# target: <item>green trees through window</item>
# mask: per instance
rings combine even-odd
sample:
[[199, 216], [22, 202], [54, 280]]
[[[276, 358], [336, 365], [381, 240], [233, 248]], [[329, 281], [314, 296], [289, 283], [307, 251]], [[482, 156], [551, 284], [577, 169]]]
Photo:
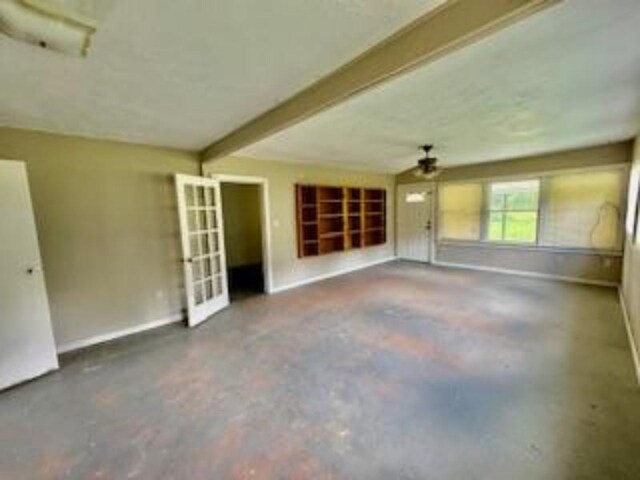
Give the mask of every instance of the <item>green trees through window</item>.
[[521, 243], [536, 243], [538, 227], [538, 213], [540, 182], [535, 180], [493, 183], [489, 185], [488, 198], [487, 232], [485, 237], [490, 241]]

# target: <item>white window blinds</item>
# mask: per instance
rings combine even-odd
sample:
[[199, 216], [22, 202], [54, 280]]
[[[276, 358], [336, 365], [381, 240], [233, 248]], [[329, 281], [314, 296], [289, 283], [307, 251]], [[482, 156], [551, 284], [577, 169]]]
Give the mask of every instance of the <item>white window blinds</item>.
[[438, 238], [443, 239], [470, 240], [480, 240], [481, 234], [481, 218], [483, 187], [481, 183], [457, 183], [444, 185], [439, 188], [439, 207]]
[[[623, 243], [624, 201], [628, 180], [628, 170], [623, 168], [606, 169], [575, 172], [562, 172], [540, 176], [536, 179], [516, 180], [508, 182], [495, 182], [487, 181], [444, 183], [438, 186], [438, 239], [472, 241], [519, 243], [527, 243], [533, 246], [621, 251]], [[502, 185], [526, 185], [532, 186], [526, 195], [519, 195], [518, 208], [499, 205], [494, 191]], [[510, 210], [518, 210], [516, 219]], [[486, 191], [487, 198], [483, 199]]]
[[622, 247], [621, 231], [622, 209], [621, 203], [624, 181], [621, 170], [599, 171], [556, 175], [545, 179], [540, 243], [545, 246], [616, 250]]

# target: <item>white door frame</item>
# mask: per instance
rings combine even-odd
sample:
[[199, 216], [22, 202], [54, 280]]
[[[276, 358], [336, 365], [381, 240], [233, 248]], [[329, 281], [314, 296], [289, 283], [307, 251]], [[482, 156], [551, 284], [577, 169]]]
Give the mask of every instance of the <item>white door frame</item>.
[[[262, 257], [264, 284], [265, 293], [270, 294], [273, 292], [273, 276], [271, 246], [270, 219], [269, 185], [267, 179], [263, 177], [228, 174], [209, 174], [210, 178], [217, 180], [220, 184], [225, 183], [246, 184], [259, 186], [262, 194], [261, 211]], [[222, 216], [224, 221], [224, 204], [222, 204], [223, 214]]]
[[400, 190], [404, 187], [410, 187], [413, 185], [423, 185], [427, 187], [427, 193], [430, 197], [430, 208], [429, 215], [430, 219], [429, 244], [427, 264], [433, 264], [436, 260], [436, 242], [437, 222], [436, 218], [437, 214], [437, 208], [436, 204], [437, 200], [437, 187], [436, 182], [426, 180], [422, 182], [405, 183], [396, 185], [395, 194], [395, 209], [396, 226], [395, 230], [396, 234], [396, 256], [398, 253], [399, 240], [398, 238], [399, 230], [398, 226], [399, 210], [401, 208], [399, 198]]

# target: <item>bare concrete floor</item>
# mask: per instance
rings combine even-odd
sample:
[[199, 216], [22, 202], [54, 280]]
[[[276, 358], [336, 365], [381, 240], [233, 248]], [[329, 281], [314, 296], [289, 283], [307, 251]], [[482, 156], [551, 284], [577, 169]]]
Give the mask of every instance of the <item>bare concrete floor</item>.
[[397, 262], [269, 297], [257, 297], [236, 304], [192, 332], [177, 325], [65, 357], [62, 371], [0, 395], [0, 478], [9, 480], [36, 479], [401, 479], [518, 479], [640, 479], [640, 390], [636, 385], [616, 291], [608, 289], [481, 273], [433, 268]]

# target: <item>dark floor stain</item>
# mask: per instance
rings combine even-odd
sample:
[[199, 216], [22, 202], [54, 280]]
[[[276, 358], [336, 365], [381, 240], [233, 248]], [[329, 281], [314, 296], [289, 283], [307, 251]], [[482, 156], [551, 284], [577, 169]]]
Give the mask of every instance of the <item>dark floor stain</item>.
[[195, 330], [172, 326], [62, 357], [62, 371], [0, 395], [0, 480], [102, 479], [351, 479], [524, 479], [551, 480], [640, 478], [640, 401], [615, 290], [395, 262], [272, 296], [257, 296], [238, 302]]

